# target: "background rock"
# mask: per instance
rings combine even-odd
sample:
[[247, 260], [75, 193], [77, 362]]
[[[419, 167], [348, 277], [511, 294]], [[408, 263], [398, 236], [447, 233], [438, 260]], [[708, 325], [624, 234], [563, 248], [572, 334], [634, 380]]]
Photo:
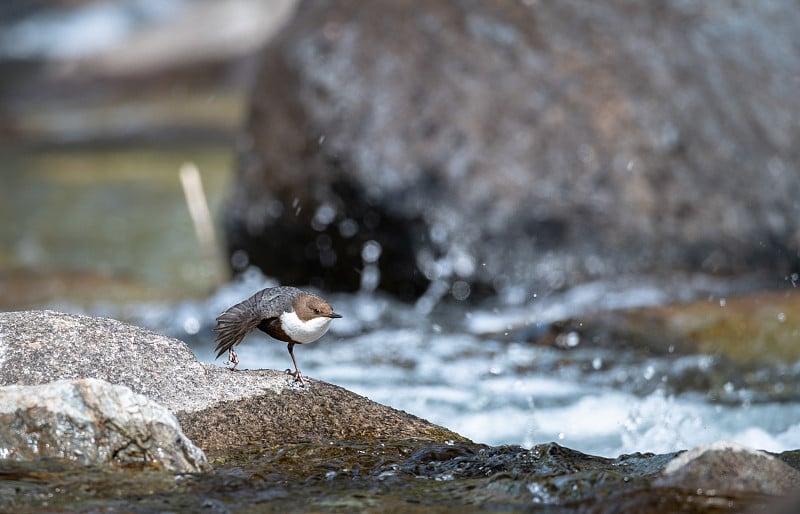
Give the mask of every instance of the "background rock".
[[251, 104], [247, 133], [240, 141], [238, 175], [226, 212], [226, 231], [235, 266], [250, 261], [285, 283], [311, 283], [329, 288], [356, 290], [362, 281], [361, 270], [377, 259], [373, 240], [380, 244], [380, 287], [410, 298], [437, 280], [437, 290], [464, 297], [479, 290], [506, 290], [523, 284], [540, 292], [596, 277], [684, 270], [734, 274], [759, 269], [782, 274], [797, 267], [800, 244], [800, 174], [797, 170], [800, 98], [796, 93], [800, 14], [786, 4], [724, 1], [706, 5], [673, 1], [654, 4], [622, 0], [599, 4], [588, 0], [556, 2], [451, 2], [420, 5], [413, 2], [330, 0], [301, 3], [296, 16], [266, 50]]
[[457, 434], [409, 414], [378, 404], [344, 389], [313, 379], [304, 387], [297, 386], [284, 372], [269, 370], [231, 372], [223, 367], [199, 363], [187, 345], [181, 341], [111, 319], [65, 314], [49, 311], [0, 313], [0, 385], [35, 385], [61, 379], [96, 378], [123, 385], [162, 404], [176, 414], [186, 435], [205, 450], [231, 450], [259, 445], [302, 441], [402, 439], [414, 438], [433, 441], [465, 440]]
[[48, 458], [69, 461], [84, 465], [123, 467], [149, 467], [174, 472], [203, 472], [212, 469], [203, 452], [184, 435], [174, 415], [164, 407], [124, 386], [115, 385], [95, 379], [58, 381], [38, 386], [12, 386], [0, 387], [0, 459], [37, 462]]

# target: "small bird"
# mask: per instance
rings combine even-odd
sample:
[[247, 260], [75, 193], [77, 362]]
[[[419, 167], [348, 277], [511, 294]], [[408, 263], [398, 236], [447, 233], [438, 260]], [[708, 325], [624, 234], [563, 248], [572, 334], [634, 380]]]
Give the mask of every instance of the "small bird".
[[225, 364], [233, 364], [231, 370], [235, 370], [239, 361], [233, 346], [238, 345], [248, 333], [257, 328], [274, 338], [288, 343], [287, 347], [295, 368], [294, 373], [287, 368], [286, 373], [293, 376], [296, 382], [304, 383], [293, 352], [294, 345], [310, 343], [318, 339], [327, 332], [331, 321], [336, 318], [341, 318], [326, 301], [312, 294], [294, 287], [281, 286], [261, 290], [249, 298], [229, 308], [216, 318], [217, 324], [213, 330], [218, 333], [216, 340], [217, 359], [228, 350], [228, 359]]

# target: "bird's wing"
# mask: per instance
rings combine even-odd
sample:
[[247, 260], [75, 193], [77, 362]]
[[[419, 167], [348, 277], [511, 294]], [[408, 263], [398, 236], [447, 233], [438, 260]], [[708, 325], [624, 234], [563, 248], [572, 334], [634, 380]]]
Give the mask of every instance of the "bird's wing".
[[217, 332], [216, 343], [217, 358], [241, 342], [247, 334], [256, 328], [262, 320], [279, 316], [282, 312], [280, 297], [287, 294], [281, 287], [263, 289], [251, 297], [231, 307], [216, 318], [217, 324], [213, 330]]

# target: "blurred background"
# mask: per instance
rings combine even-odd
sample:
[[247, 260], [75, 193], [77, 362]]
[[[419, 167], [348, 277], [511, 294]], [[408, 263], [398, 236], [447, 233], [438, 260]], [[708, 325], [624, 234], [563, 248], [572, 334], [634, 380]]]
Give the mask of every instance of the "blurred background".
[[199, 168], [210, 207], [216, 214], [233, 171], [233, 142], [241, 126], [257, 50], [287, 17], [294, 2], [251, 2], [137, 1], [7, 2], [1, 7], [0, 54], [2, 70], [0, 125], [3, 141], [2, 242], [0, 260], [7, 294], [2, 299], [5, 308], [31, 306], [57, 298], [86, 303], [108, 295], [121, 298], [178, 298], [206, 294], [222, 280], [200, 259], [195, 235], [178, 176], [179, 167], [189, 161]]
[[[0, 309], [46, 308], [120, 318], [187, 341], [202, 361], [214, 362], [212, 325], [219, 312], [267, 285], [290, 284], [321, 290], [344, 316], [320, 342], [297, 352], [302, 371], [447, 426], [479, 442], [529, 445], [552, 440], [578, 450], [608, 456], [637, 451], [667, 452], [723, 438], [774, 451], [796, 448], [800, 432], [799, 264], [800, 234], [800, 15], [783, 2], [664, 2], [652, 5], [629, 1], [418, 2], [325, 0], [6, 0], [0, 14]], [[288, 367], [284, 346], [254, 334], [241, 346], [241, 368]]]

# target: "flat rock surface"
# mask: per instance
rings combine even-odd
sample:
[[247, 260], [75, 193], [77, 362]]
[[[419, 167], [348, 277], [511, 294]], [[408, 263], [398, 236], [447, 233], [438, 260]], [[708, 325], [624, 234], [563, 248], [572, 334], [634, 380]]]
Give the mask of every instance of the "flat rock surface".
[[463, 438], [450, 431], [411, 415], [376, 403], [339, 387], [311, 379], [302, 387], [282, 372], [269, 370], [232, 372], [223, 367], [201, 364], [184, 342], [111, 319], [66, 314], [50, 311], [0, 312], [0, 385], [22, 384], [35, 385], [61, 379], [96, 378], [123, 385], [164, 405], [176, 414], [186, 434], [203, 449], [232, 449], [273, 442], [315, 441], [349, 439], [395, 439], [416, 438], [439, 441]]

